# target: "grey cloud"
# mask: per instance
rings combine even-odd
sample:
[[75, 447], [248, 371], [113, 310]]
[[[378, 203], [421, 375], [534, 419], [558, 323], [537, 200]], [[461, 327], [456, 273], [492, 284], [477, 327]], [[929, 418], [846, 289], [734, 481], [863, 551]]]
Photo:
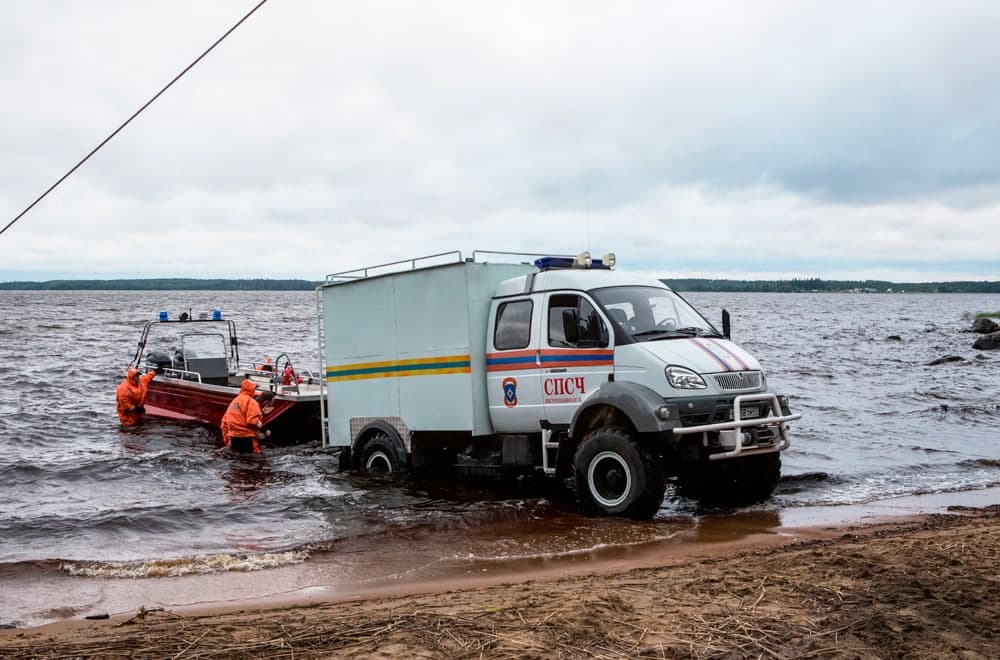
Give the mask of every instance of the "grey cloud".
[[[940, 238], [933, 231], [943, 220], [968, 232], [982, 226], [998, 206], [1000, 71], [1000, 8], [991, 3], [925, 4], [757, 3], [712, 9], [699, 3], [346, 3], [270, 3], [7, 235], [20, 268], [67, 260], [64, 248], [41, 241], [56, 230], [94, 246], [80, 268], [98, 269], [124, 245], [133, 250], [170, 231], [192, 248], [182, 259], [149, 262], [166, 274], [232, 272], [261, 244], [274, 244], [281, 273], [311, 278], [329, 255], [344, 249], [373, 261], [451, 246], [536, 249], [539, 244], [575, 251], [586, 234], [596, 243], [626, 245], [638, 256], [654, 258], [664, 236], [710, 263], [713, 249], [738, 249], [761, 234], [793, 240], [798, 252], [826, 256], [829, 218], [857, 227], [880, 227], [878, 244], [851, 244], [850, 250], [887, 256], [943, 244], [956, 259], [978, 258], [984, 247], [962, 237]], [[0, 212], [11, 218], [252, 4], [237, 2], [107, 3], [99, 13], [70, 2], [10, 7], [0, 38], [0, 144]], [[720, 238], [689, 235], [711, 230]]]

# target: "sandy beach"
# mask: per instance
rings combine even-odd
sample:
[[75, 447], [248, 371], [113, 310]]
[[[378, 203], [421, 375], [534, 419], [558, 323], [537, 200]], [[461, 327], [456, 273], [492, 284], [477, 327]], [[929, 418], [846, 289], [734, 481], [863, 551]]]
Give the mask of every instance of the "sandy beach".
[[794, 535], [753, 536], [729, 543], [695, 544], [656, 563], [649, 558], [599, 563], [582, 572], [534, 575], [529, 579], [459, 580], [409, 587], [404, 594], [356, 596], [338, 603], [262, 602], [213, 608], [143, 609], [102, 620], [73, 619], [29, 630], [0, 630], [0, 657], [171, 658], [466, 657], [761, 657], [784, 658], [826, 657], [991, 658], [1000, 647], [1000, 505], [981, 508], [953, 507], [946, 513], [865, 525], [816, 528]]

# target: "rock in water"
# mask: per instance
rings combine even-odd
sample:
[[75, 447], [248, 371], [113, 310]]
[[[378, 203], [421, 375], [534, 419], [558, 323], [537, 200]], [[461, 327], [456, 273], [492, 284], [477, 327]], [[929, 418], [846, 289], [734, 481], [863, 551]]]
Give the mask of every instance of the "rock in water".
[[983, 334], [994, 333], [1000, 331], [1000, 325], [999, 325], [991, 319], [987, 318], [979, 318], [974, 321], [972, 328], [972, 332]]
[[927, 363], [926, 362], [926, 366], [933, 366], [953, 362], [961, 362], [966, 360], [960, 356], [952, 355], [940, 357]]
[[989, 334], [985, 334], [977, 339], [973, 344], [973, 348], [980, 350], [995, 350], [1000, 349], [1000, 332], [994, 332]]

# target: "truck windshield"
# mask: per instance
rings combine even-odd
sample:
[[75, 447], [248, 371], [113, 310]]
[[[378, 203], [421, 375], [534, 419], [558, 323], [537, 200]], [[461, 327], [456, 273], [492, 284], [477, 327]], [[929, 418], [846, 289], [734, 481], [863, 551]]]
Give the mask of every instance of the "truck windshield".
[[696, 336], [722, 336], [719, 332], [692, 307], [672, 291], [655, 287], [639, 286], [605, 287], [590, 292], [604, 308], [612, 322], [618, 324], [625, 332], [638, 341], [645, 341]]

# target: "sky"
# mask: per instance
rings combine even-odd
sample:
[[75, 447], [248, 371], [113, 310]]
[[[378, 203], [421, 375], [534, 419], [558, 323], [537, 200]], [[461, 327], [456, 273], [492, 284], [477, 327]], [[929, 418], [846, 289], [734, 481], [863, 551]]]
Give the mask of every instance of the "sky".
[[[663, 277], [883, 279], [900, 282], [1000, 279], [1000, 2], [978, 2], [604, 2], [433, 2], [271, 0], [74, 174], [0, 237], [0, 281], [67, 278], [208, 277], [321, 279], [328, 273], [452, 250], [617, 253], [618, 267]], [[10, 221], [255, 5], [257, 0], [41, 0], [0, 2], [0, 227]]]

